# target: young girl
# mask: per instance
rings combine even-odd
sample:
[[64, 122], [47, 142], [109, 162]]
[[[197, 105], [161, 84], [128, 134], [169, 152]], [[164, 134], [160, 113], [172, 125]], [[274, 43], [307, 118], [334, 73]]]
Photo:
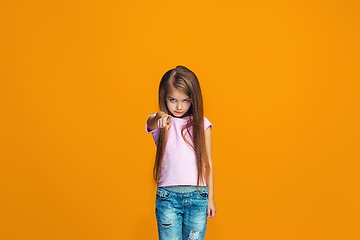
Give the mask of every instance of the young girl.
[[145, 126], [146, 132], [151, 132], [157, 148], [156, 157], [153, 171], [154, 179], [157, 183], [156, 206], [155, 210], [158, 228], [159, 240], [188, 239], [194, 239], [203, 240], [205, 235], [207, 221], [207, 217], [215, 217], [216, 209], [214, 198], [214, 185], [211, 155], [211, 133], [212, 125], [207, 118], [203, 116], [203, 101], [199, 82], [195, 74], [184, 66], [179, 66], [166, 72], [161, 80], [159, 88], [159, 103], [160, 111], [149, 116]]

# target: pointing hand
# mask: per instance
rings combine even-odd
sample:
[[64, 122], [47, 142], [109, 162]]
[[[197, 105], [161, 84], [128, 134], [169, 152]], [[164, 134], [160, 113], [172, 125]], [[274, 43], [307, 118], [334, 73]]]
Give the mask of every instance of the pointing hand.
[[172, 124], [172, 117], [170, 115], [166, 114], [162, 114], [160, 118], [157, 123], [158, 124], [158, 128], [166, 128], [167, 130], [170, 129], [170, 128]]

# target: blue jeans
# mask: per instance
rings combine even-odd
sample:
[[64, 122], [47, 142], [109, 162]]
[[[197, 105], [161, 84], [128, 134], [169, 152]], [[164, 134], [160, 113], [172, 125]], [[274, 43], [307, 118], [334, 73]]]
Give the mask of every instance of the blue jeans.
[[189, 239], [194, 240], [203, 240], [205, 235], [207, 222], [208, 191], [207, 187], [202, 187], [197, 191], [196, 189], [190, 192], [172, 191], [167, 188], [158, 187], [156, 194], [156, 208], [155, 210], [158, 228], [159, 240], [179, 240], [183, 239], [185, 240]]

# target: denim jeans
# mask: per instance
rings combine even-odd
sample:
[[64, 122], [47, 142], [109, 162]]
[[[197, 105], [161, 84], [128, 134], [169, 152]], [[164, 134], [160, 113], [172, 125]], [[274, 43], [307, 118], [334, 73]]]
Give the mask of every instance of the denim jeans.
[[198, 240], [203, 240], [205, 235], [207, 222], [208, 191], [207, 187], [200, 187], [197, 191], [196, 188], [187, 188], [192, 190], [190, 192], [186, 190], [180, 192], [179, 189], [186, 189], [183, 187], [177, 188], [175, 187], [173, 192], [170, 187], [158, 187], [156, 194], [156, 208], [155, 210], [158, 228], [159, 240], [179, 240], [183, 239]]

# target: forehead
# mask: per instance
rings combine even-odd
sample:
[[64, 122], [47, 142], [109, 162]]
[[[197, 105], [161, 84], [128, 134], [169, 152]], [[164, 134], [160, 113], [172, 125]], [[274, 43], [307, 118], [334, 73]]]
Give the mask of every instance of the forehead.
[[184, 92], [177, 89], [173, 87], [170, 87], [167, 94], [167, 97], [171, 97], [181, 99], [186, 99], [190, 97]]

